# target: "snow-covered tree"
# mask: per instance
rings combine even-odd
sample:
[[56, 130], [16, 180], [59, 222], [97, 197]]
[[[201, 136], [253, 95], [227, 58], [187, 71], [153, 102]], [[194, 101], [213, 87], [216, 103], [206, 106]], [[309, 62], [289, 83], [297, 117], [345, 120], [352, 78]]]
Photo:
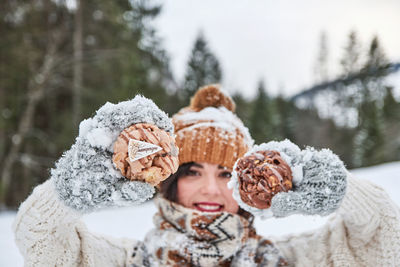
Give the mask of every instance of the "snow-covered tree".
[[193, 47], [191, 53], [187, 66], [183, 88], [183, 96], [186, 100], [193, 95], [196, 90], [200, 87], [208, 84], [221, 82], [222, 76], [222, 72], [220, 64], [217, 58], [211, 50], [208, 45], [203, 33], [200, 32], [196, 39]]

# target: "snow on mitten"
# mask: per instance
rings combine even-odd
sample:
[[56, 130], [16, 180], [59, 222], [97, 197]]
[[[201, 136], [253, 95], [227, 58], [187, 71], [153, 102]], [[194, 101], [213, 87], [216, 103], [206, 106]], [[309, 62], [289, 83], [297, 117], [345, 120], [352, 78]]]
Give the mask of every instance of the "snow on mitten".
[[274, 217], [281, 217], [288, 216], [292, 214], [319, 215], [324, 216], [333, 212], [339, 207], [342, 200], [345, 195], [347, 183], [347, 171], [343, 163], [338, 156], [328, 149], [316, 150], [311, 147], [307, 147], [302, 153], [303, 178], [299, 183], [294, 185], [293, 190], [286, 193], [277, 194], [272, 200], [272, 205], [271, 207]]
[[302, 176], [301, 168], [298, 163], [301, 157], [301, 150], [294, 144], [287, 140], [280, 142], [271, 142], [255, 146], [241, 158], [236, 162], [233, 168], [233, 174], [228, 186], [233, 189], [233, 196], [242, 208], [254, 214], [263, 217], [271, 217], [272, 215], [270, 208], [273, 197], [280, 192], [286, 192], [292, 189], [293, 184], [300, 180]]
[[131, 181], [124, 176], [121, 171], [114, 166], [112, 159], [115, 142], [123, 130], [135, 124], [145, 123], [155, 126], [171, 135], [173, 134], [173, 124], [166, 114], [157, 107], [154, 102], [141, 96], [137, 96], [133, 99], [115, 104], [107, 103], [100, 108], [93, 117], [82, 121], [79, 128], [79, 134], [71, 148], [63, 154], [56, 164], [55, 168], [51, 170], [51, 177], [54, 182], [60, 198], [66, 205], [82, 212], [88, 212], [106, 207], [117, 206], [127, 206], [132, 204], [141, 203], [152, 197], [155, 191], [154, 187], [149, 183], [141, 181]]
[[[302, 151], [294, 144], [287, 140], [280, 142], [270, 142], [256, 146], [243, 157], [236, 162], [230, 184], [234, 190], [233, 196], [242, 208], [254, 214], [265, 218], [273, 216], [278, 217], [288, 216], [292, 214], [304, 214], [311, 215], [315, 214], [326, 215], [337, 209], [345, 193], [347, 172], [342, 161], [328, 149], [317, 151], [310, 147]], [[268, 158], [262, 155], [274, 155]], [[251, 162], [247, 164], [246, 159]]]

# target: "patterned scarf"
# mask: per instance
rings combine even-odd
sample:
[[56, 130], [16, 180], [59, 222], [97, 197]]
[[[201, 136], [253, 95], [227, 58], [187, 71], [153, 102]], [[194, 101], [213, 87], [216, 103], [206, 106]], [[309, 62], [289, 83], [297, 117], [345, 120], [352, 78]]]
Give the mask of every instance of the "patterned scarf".
[[271, 242], [257, 235], [253, 225], [253, 217], [246, 218], [242, 216], [225, 212], [218, 213], [202, 212], [187, 208], [163, 198], [156, 198], [156, 204], [160, 210], [153, 218], [156, 228], [148, 233], [144, 241], [138, 250], [141, 255], [131, 260], [132, 266], [141, 266], [145, 265], [154, 266], [287, 266], [286, 262]]

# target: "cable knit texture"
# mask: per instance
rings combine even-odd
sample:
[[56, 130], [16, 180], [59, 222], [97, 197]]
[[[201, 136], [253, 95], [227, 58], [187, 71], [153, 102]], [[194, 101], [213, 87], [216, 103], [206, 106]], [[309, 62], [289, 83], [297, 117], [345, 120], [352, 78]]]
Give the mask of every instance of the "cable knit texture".
[[[291, 265], [302, 266], [398, 266], [400, 259], [400, 210], [390, 199], [384, 190], [368, 181], [356, 179], [349, 176], [346, 194], [339, 209], [331, 215], [326, 225], [317, 230], [299, 235], [294, 235], [273, 239], [275, 245]], [[26, 266], [127, 266], [132, 254], [136, 253], [140, 257], [146, 258], [146, 254], [140, 249], [144, 243], [126, 239], [115, 239], [90, 233], [80, 220], [81, 214], [65, 205], [59, 200], [52, 181], [47, 182], [35, 188], [31, 195], [21, 206], [13, 226], [17, 244], [24, 258]]]
[[275, 243], [291, 263], [297, 266], [399, 266], [400, 260], [400, 210], [383, 189], [367, 181], [354, 178], [349, 175], [347, 191], [340, 208], [329, 219], [326, 225], [318, 230], [298, 235], [293, 235], [278, 239], [275, 239]]
[[106, 238], [90, 233], [85, 226], [80, 220], [81, 214], [65, 205], [60, 201], [56, 192], [52, 181], [49, 180], [43, 184], [36, 187], [30, 197], [21, 205], [13, 226], [15, 233], [15, 239], [18, 247], [25, 260], [25, 266], [123, 266], [127, 253], [126, 248], [132, 245], [132, 241], [118, 240], [110, 238]]

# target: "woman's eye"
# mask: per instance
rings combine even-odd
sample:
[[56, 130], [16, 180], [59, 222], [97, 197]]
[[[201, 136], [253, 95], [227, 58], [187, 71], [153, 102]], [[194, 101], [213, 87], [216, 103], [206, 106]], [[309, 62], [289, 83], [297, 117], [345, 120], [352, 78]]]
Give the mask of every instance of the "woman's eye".
[[231, 178], [232, 177], [232, 173], [227, 171], [223, 172], [221, 172], [220, 175], [221, 177], [226, 178]]
[[199, 176], [200, 174], [198, 171], [194, 170], [189, 170], [187, 174], [189, 176]]

